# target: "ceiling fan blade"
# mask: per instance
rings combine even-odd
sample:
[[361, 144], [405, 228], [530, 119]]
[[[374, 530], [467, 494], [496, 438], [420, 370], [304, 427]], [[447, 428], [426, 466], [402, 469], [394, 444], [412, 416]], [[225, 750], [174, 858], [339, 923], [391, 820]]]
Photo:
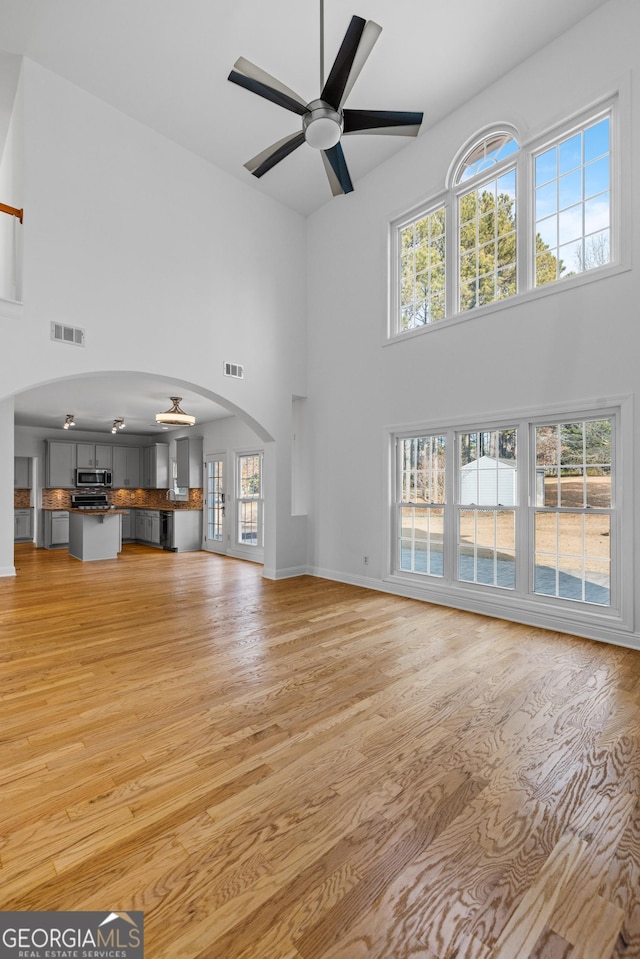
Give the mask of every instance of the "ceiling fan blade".
[[333, 195], [347, 194], [353, 191], [353, 185], [351, 180], [342, 148], [339, 141], [335, 146], [327, 150], [322, 151], [323, 160]]
[[278, 163], [300, 146], [305, 141], [304, 132], [297, 132], [280, 140], [273, 144], [244, 164], [244, 165], [252, 174], [258, 178], [262, 176]]
[[341, 107], [352, 88], [377, 40], [382, 28], [373, 21], [366, 21], [361, 17], [353, 16], [321, 94], [321, 99], [338, 111]]
[[343, 112], [344, 120], [343, 134], [353, 134], [358, 133], [414, 136], [418, 134], [423, 118], [423, 112], [401, 111], [386, 111], [352, 110], [345, 109]]
[[277, 104], [292, 112], [303, 115], [308, 112], [307, 104], [299, 95], [263, 70], [241, 56], [236, 62], [228, 77], [228, 80], [260, 96]]

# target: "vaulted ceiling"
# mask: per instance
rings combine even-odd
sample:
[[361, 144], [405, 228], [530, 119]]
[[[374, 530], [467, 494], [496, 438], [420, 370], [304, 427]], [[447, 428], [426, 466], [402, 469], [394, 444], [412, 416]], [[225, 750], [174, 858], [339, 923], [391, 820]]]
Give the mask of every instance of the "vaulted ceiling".
[[[300, 129], [299, 117], [227, 81], [228, 72], [239, 55], [252, 61], [309, 101], [320, 93], [320, 27], [318, 0], [31, 0], [0, 0], [0, 145], [13, 95], [19, 55], [25, 55], [264, 193], [306, 215], [327, 202], [349, 202], [342, 197], [333, 200], [318, 152], [304, 145], [258, 181], [242, 165], [277, 140]], [[350, 96], [350, 108], [425, 111], [421, 135], [425, 137], [436, 122], [602, 4], [606, 0], [455, 0], [358, 0], [325, 0], [325, 72], [326, 76], [353, 13], [381, 24], [383, 31]], [[362, 177], [397, 151], [411, 147], [412, 138], [365, 135], [345, 138], [344, 149], [355, 188]]]

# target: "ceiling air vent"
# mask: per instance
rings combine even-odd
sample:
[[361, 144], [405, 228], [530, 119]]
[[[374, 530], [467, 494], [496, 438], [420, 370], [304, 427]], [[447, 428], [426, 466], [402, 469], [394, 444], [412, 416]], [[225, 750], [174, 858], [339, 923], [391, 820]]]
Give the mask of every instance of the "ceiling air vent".
[[228, 362], [224, 362], [223, 372], [225, 376], [236, 377], [234, 378], [244, 379], [244, 367], [241, 365]]
[[53, 322], [51, 324], [51, 339], [57, 342], [66, 343], [71, 345], [84, 346], [85, 331], [80, 328], [76, 328]]

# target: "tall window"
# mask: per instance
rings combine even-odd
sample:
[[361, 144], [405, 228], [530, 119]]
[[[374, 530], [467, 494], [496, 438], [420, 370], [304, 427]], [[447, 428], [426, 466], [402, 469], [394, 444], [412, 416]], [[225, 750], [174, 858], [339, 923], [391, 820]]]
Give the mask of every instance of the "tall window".
[[516, 428], [459, 434], [458, 552], [458, 576], [461, 581], [511, 588], [515, 587], [515, 507], [517, 503], [517, 491]]
[[611, 407], [599, 415], [563, 415], [553, 419], [523, 417], [510, 424], [431, 430], [395, 439], [396, 482], [393, 512], [394, 549], [392, 573], [428, 584], [429, 578], [440, 577], [446, 589], [483, 587], [492, 590], [492, 602], [527, 603], [529, 609], [544, 607], [575, 609], [579, 603], [582, 613], [609, 608], [612, 616], [621, 616], [621, 545], [615, 540], [622, 526], [616, 502], [616, 437], [620, 429], [620, 412]]
[[534, 520], [535, 554], [534, 588], [536, 593], [601, 605], [609, 605], [611, 593], [612, 473], [613, 463], [612, 440], [613, 433], [612, 420], [608, 418], [547, 424], [535, 426], [535, 495]]
[[443, 559], [446, 437], [442, 436], [423, 436], [400, 439], [397, 444], [398, 486], [398, 498], [396, 511], [398, 534], [398, 563], [401, 570], [439, 576], [443, 575]]
[[263, 546], [263, 501], [262, 478], [262, 453], [239, 454], [237, 458], [237, 544], [241, 546], [259, 547]]
[[407, 330], [438, 321], [445, 317], [445, 210], [441, 207], [402, 227], [400, 232], [401, 256], [400, 312], [402, 329]]
[[464, 311], [516, 294], [516, 171], [513, 169], [494, 179], [487, 181], [461, 196], [458, 203], [459, 237], [459, 309]]
[[610, 120], [608, 116], [564, 138], [535, 156], [536, 259], [535, 280], [538, 286], [610, 263], [610, 188], [611, 184], [610, 161]]

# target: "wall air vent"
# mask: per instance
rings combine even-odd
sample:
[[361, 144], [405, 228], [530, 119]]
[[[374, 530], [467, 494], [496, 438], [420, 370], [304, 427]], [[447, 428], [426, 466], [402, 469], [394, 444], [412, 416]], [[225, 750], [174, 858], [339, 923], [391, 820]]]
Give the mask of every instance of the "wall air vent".
[[242, 365], [228, 362], [224, 361], [223, 368], [224, 375], [241, 379], [245, 378], [244, 377], [244, 368]]
[[71, 345], [84, 346], [85, 332], [82, 328], [76, 328], [53, 322], [51, 322], [51, 339], [57, 342], [66, 343]]

